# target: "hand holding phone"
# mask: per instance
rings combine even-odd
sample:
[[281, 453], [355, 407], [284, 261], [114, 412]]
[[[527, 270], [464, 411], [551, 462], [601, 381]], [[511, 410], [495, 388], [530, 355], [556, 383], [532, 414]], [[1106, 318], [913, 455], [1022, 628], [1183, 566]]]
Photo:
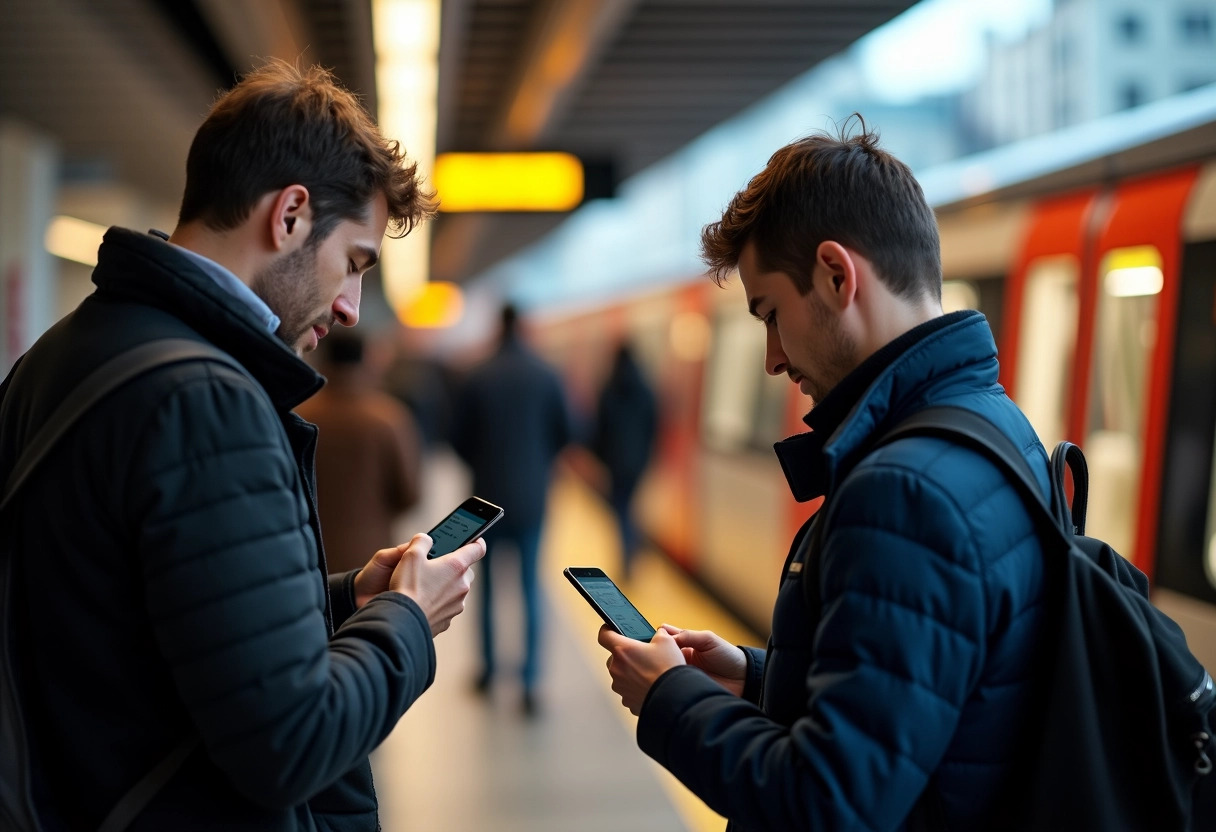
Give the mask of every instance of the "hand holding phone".
[[607, 624], [624, 636], [648, 643], [655, 634], [655, 630], [608, 576], [602, 570], [592, 567], [568, 567], [562, 572], [566, 577], [600, 615]]
[[427, 533], [432, 538], [433, 546], [427, 557], [431, 559], [445, 555], [478, 538], [504, 515], [504, 510], [500, 507], [474, 496], [467, 499], [438, 524]]

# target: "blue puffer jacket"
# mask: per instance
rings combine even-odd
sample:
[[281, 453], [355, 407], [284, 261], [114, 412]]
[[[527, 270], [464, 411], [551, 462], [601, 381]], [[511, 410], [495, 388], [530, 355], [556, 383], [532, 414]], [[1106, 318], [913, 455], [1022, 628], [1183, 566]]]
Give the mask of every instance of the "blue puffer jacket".
[[927, 406], [954, 405], [976, 411], [997, 424], [1020, 446], [1047, 490], [1046, 453], [1027, 420], [999, 387], [995, 344], [983, 315], [969, 311], [928, 322], [882, 350], [853, 374], [874, 374], [852, 409], [842, 408], [839, 425], [811, 424], [816, 430], [780, 444], [778, 450], [799, 499], [828, 495], [818, 570], [820, 610], [801, 584], [811, 536], [801, 531], [782, 575], [767, 652], [749, 650], [749, 680], [743, 699], [731, 695], [693, 667], [677, 667], [659, 678], [642, 707], [638, 744], [739, 830], [892, 830], [925, 826], [961, 830], [991, 828], [1020, 738], [1034, 727], [1029, 705], [1042, 618], [1042, 551], [1019, 495], [994, 465], [977, 453], [936, 438], [906, 437], [871, 453], [872, 443], [897, 423]]

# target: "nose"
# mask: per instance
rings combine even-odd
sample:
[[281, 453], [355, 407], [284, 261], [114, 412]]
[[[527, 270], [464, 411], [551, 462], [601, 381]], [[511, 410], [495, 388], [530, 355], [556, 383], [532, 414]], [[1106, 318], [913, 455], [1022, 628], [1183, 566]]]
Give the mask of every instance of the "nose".
[[788, 360], [782, 348], [779, 336], [774, 326], [770, 326], [767, 333], [765, 363], [766, 372], [771, 375], [778, 376], [785, 374], [788, 368]]
[[352, 278], [344, 282], [343, 288], [332, 305], [332, 311], [336, 322], [346, 327], [354, 327], [359, 319], [359, 309], [361, 297], [361, 276]]

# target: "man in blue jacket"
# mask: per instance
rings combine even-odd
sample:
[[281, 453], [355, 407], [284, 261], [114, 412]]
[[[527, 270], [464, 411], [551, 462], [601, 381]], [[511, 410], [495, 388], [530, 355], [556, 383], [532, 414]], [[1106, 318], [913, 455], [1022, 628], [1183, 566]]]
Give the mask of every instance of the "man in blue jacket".
[[1047, 455], [1029, 423], [999, 385], [996, 348], [985, 318], [973, 310], [942, 315], [939, 242], [935, 219], [908, 167], [884, 151], [863, 125], [858, 136], [812, 136], [783, 147], [702, 235], [703, 255], [719, 283], [737, 266], [751, 312], [767, 329], [766, 372], [786, 376], [814, 401], [805, 432], [775, 447], [797, 500], [826, 495], [826, 510], [799, 531], [782, 573], [767, 650], [736, 647], [710, 632], [664, 626], [648, 645], [601, 629], [614, 689], [638, 716], [638, 745], [740, 830], [990, 829], [998, 826], [1019, 754], [1019, 738], [1034, 729], [1035, 651], [1042, 634], [1043, 562], [1031, 515], [1001, 472], [981, 454], [937, 438], [909, 437], [873, 450], [879, 437], [912, 414], [935, 404], [967, 408], [993, 421], [1019, 446], [1047, 490]]
[[429, 216], [435, 206], [396, 144], [385, 139], [355, 98], [324, 71], [274, 62], [252, 73], [217, 101], [192, 142], [179, 223], [171, 236], [111, 228], [100, 247], [94, 293], [34, 345], [0, 389], [0, 471], [7, 472], [54, 407], [97, 367], [137, 345], [169, 337], [210, 344], [236, 361], [196, 359], [156, 368], [115, 391], [74, 425], [19, 492], [4, 525], [14, 560], [15, 656], [33, 762], [33, 799], [45, 829], [96, 829], [133, 786], [154, 770], [168, 775], [129, 830], [377, 830], [378, 820], [368, 756], [435, 677], [434, 639], [463, 608], [481, 541], [429, 562], [426, 535], [374, 552], [361, 570], [327, 576], [314, 496], [316, 428], [291, 412], [324, 382], [300, 357], [335, 325], [356, 325], [362, 274], [375, 263], [388, 225], [401, 235]]

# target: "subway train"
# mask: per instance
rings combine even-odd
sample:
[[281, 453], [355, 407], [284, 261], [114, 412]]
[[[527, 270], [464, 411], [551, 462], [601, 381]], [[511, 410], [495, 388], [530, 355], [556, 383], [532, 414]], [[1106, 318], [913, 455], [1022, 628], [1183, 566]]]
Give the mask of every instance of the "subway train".
[[[942, 243], [944, 308], [978, 308], [990, 321], [999, 347], [1002, 384], [1028, 415], [1048, 450], [1064, 438], [1083, 447], [1090, 470], [1088, 533], [1104, 539], [1151, 577], [1155, 601], [1182, 624], [1194, 651], [1212, 668], [1216, 662], [1216, 96], [1208, 94], [1155, 113], [1126, 113], [1072, 131], [971, 157], [919, 177], [938, 218]], [[629, 338], [660, 394], [661, 424], [658, 448], [635, 505], [647, 536], [756, 632], [767, 633], [781, 565], [794, 531], [818, 505], [794, 502], [772, 451], [772, 442], [800, 430], [809, 402], [788, 379], [763, 374], [764, 330], [748, 313], [737, 277], [720, 288], [702, 274], [689, 274], [687, 280], [572, 315], [543, 318], [533, 332], [544, 353], [562, 367], [576, 401], [590, 403], [618, 340]]]

